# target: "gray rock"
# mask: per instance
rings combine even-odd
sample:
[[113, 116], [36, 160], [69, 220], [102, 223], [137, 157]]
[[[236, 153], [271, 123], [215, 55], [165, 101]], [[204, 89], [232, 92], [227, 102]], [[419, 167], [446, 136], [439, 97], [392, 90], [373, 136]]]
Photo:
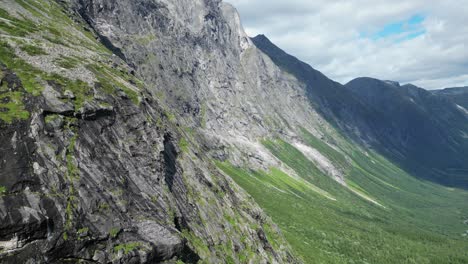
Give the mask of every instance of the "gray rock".
[[67, 101], [63, 101], [60, 99], [61, 97], [60, 93], [55, 90], [52, 86], [48, 85], [46, 85], [42, 93], [43, 97], [45, 101], [44, 110], [48, 112], [66, 115], [69, 115], [73, 113], [75, 109], [73, 103]]
[[67, 89], [64, 93], [64, 97], [68, 99], [72, 99], [70, 100], [76, 99], [76, 97], [72, 91], [68, 90]]

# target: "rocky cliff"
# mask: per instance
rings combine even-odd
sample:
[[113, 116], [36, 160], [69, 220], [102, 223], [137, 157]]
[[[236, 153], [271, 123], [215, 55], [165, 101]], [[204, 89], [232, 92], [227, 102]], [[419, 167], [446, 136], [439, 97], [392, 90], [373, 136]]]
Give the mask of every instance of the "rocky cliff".
[[[256, 100], [243, 101], [250, 95], [236, 96], [241, 81], [234, 81], [244, 62], [242, 55], [249, 48], [257, 67], [269, 63], [255, 60], [260, 54], [251, 48], [251, 43], [242, 33], [235, 10], [217, 1], [94, 1], [58, 2], [44, 1], [5, 1], [1, 2], [1, 89], [0, 212], [0, 260], [5, 263], [61, 263], [65, 262], [108, 263], [151, 263], [167, 261], [234, 263], [240, 259], [258, 263], [296, 262], [277, 229], [248, 196], [214, 166], [205, 151], [212, 146], [196, 142], [214, 142], [210, 138], [203, 141], [192, 127], [199, 126], [210, 131], [207, 136], [232, 133], [223, 124], [232, 115], [241, 115], [232, 126], [239, 126], [235, 133], [246, 133], [241, 128], [255, 119], [254, 113], [243, 111], [241, 104], [250, 105]], [[224, 103], [240, 104], [236, 111], [227, 113]], [[259, 123], [255, 128], [260, 136], [265, 131]], [[268, 74], [280, 74], [271, 64]], [[221, 157], [223, 144], [216, 144]], [[274, 246], [268, 240], [276, 237]]]

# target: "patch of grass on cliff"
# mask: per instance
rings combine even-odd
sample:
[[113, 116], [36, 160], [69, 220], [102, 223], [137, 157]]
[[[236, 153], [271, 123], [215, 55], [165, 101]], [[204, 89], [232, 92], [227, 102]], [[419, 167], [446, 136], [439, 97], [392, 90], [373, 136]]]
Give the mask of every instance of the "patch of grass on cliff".
[[0, 21], [0, 31], [8, 35], [19, 37], [24, 37], [31, 33], [38, 31], [39, 29], [35, 22], [26, 18], [20, 19], [10, 15], [5, 9], [0, 8], [0, 18], [2, 18]]
[[71, 90], [77, 98], [74, 101], [76, 108], [80, 108], [86, 100], [92, 100], [94, 95], [90, 86], [86, 83], [80, 80], [71, 80], [55, 73], [46, 73], [32, 66], [23, 60], [16, 56], [14, 51], [6, 42], [0, 42], [0, 60], [19, 77], [25, 91], [35, 96], [39, 96], [44, 88], [44, 83], [48, 81], [59, 85], [65, 89]]
[[138, 242], [132, 242], [124, 244], [119, 244], [113, 247], [115, 253], [117, 253], [120, 251], [121, 251], [126, 255], [129, 253], [142, 247], [142, 244]]
[[121, 230], [122, 229], [118, 227], [113, 227], [109, 232], [109, 234], [112, 238], [116, 238], [120, 232]]
[[62, 57], [55, 60], [54, 63], [59, 66], [66, 69], [71, 69], [76, 68], [79, 64], [80, 66], [80, 59], [75, 57]]
[[94, 98], [94, 92], [92, 88], [85, 82], [78, 79], [76, 80], [71, 80], [62, 76], [58, 74], [49, 74], [43, 78], [48, 81], [56, 84], [65, 89], [72, 91], [75, 97], [73, 101], [76, 109], [78, 109], [82, 107], [86, 101], [92, 101]]
[[[0, 9], [0, 17], [5, 19], [0, 20], [0, 30], [8, 34], [15, 36], [26, 36], [33, 32], [41, 32], [43, 38], [55, 44], [70, 47], [70, 44], [83, 47], [89, 47], [94, 50], [108, 55], [111, 53], [101, 43], [97, 41], [92, 33], [84, 29], [84, 25], [77, 24], [76, 22], [71, 20], [60, 5], [52, 1], [37, 0], [35, 1], [18, 1], [19, 4], [28, 11], [40, 21], [40, 23], [35, 22], [25, 19], [19, 19], [11, 15], [5, 9]], [[10, 69], [18, 74], [27, 92], [38, 96], [43, 89], [44, 81], [54, 81], [66, 85], [65, 89], [72, 90], [77, 98], [76, 103], [77, 108], [81, 107], [86, 100], [92, 99], [91, 88], [81, 81], [72, 81], [56, 74], [51, 74], [45, 73], [33, 67], [16, 56], [14, 50], [7, 43], [2, 41], [0, 52], [0, 60]], [[141, 89], [144, 85], [140, 80], [126, 71], [121, 69], [115, 69], [104, 64], [101, 65], [91, 65], [90, 70], [94, 73], [104, 89], [110, 94], [114, 94], [116, 90], [121, 89], [135, 104], [139, 104], [139, 94], [137, 90], [130, 87], [122, 82], [127, 82]], [[54, 62], [59, 66], [66, 69], [71, 69], [77, 67], [80, 63], [80, 59], [73, 57], [63, 57]], [[24, 41], [20, 48], [31, 56], [45, 55], [45, 51], [41, 49], [39, 45], [25, 44]]]
[[62, 117], [59, 115], [53, 114], [51, 115], [47, 115], [45, 118], [45, 122], [46, 124], [50, 124], [60, 119]]
[[135, 105], [139, 105], [140, 101], [138, 92], [134, 90], [129, 88], [124, 84], [120, 82], [116, 76], [112, 74], [109, 67], [103, 65], [91, 64], [86, 66], [90, 71], [94, 73], [100, 85], [105, 92], [109, 94], [115, 94], [118, 89], [122, 90]]
[[32, 56], [47, 55], [47, 54], [44, 49], [37, 45], [27, 44], [25, 44], [20, 46], [20, 49], [25, 52], [29, 55]]
[[44, 9], [43, 10], [44, 6], [38, 1], [31, 1], [17, 0], [15, 1], [23, 7], [23, 8], [27, 10], [32, 14], [37, 17], [43, 17]]
[[188, 153], [189, 149], [189, 144], [186, 138], [185, 140], [185, 137], [181, 137], [181, 139], [179, 141], [179, 147], [183, 153]]
[[9, 124], [16, 120], [26, 120], [30, 118], [30, 114], [25, 108], [23, 101], [23, 96], [21, 92], [9, 92], [0, 94], [0, 119]]
[[0, 186], [0, 197], [4, 195], [5, 193], [6, 195], [7, 189], [5, 186]]
[[202, 259], [206, 258], [211, 255], [211, 251], [208, 247], [204, 242], [203, 240], [198, 237], [192, 232], [187, 230], [183, 230], [181, 235], [185, 238], [186, 238], [192, 249], [194, 249]]
[[13, 49], [6, 43], [0, 41], [0, 61], [5, 64], [7, 68], [14, 72], [20, 79], [25, 91], [34, 96], [39, 96], [44, 88], [44, 83], [48, 81], [56, 83], [65, 89], [71, 90], [76, 95], [75, 106], [79, 109], [86, 100], [92, 99], [94, 95], [90, 86], [86, 83], [80, 80], [71, 80], [55, 73], [46, 73], [32, 66], [23, 60], [17, 57]]
[[[10, 41], [15, 41], [20, 49], [32, 56], [47, 55], [41, 47], [41, 41], [48, 40], [54, 44], [70, 48], [74, 45], [91, 49], [107, 56], [111, 54], [95, 37], [91, 32], [85, 29], [83, 25], [71, 20], [62, 6], [53, 1], [38, 0], [34, 1], [17, 1], [17, 3], [34, 16], [37, 22], [26, 18], [30, 14], [11, 14], [4, 9], [0, 8], [0, 32], [15, 37], [28, 37], [31, 33], [40, 33], [42, 40], [37, 34], [33, 36], [35, 42], [26, 42], [12, 37]], [[53, 82], [73, 92], [77, 98], [73, 102], [78, 110], [85, 102], [94, 98], [93, 90], [86, 82], [71, 80], [57, 74], [46, 73], [32, 66], [17, 56], [14, 49], [5, 41], [0, 41], [0, 61], [18, 75], [26, 91], [34, 96], [39, 96], [43, 90], [46, 82]], [[96, 76], [110, 94], [114, 94], [116, 90], [122, 90], [135, 104], [139, 104], [139, 94], [136, 90], [121, 84], [120, 80], [128, 81], [138, 87], [143, 87], [143, 83], [134, 76], [125, 71], [113, 68], [105, 65], [106, 67], [95, 72]], [[66, 69], [73, 69], [81, 63], [80, 59], [75, 57], [64, 57], [55, 61], [56, 65]], [[8, 108], [3, 108], [2, 118], [10, 120], [25, 118], [27, 113], [23, 111], [8, 111], [8, 117], [5, 113]], [[9, 109], [14, 106], [9, 105]]]
[[81, 235], [85, 234], [89, 232], [89, 228], [87, 227], [83, 227], [85, 228], [82, 228], [77, 231], [77, 235]]
[[43, 72], [37, 69], [16, 56], [15, 52], [11, 46], [7, 42], [0, 41], [0, 61], [9, 69], [17, 74], [21, 81], [24, 89], [29, 93], [36, 96], [43, 90], [43, 86], [41, 82], [41, 76], [45, 75]]

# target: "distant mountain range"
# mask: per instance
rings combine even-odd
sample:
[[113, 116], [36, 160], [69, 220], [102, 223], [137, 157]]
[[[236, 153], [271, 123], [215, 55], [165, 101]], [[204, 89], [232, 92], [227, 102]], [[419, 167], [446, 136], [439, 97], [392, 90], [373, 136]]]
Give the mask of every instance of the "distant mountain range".
[[442, 97], [444, 97], [461, 106], [465, 108], [466, 109], [468, 109], [468, 87], [458, 87], [454, 88], [448, 88], [441, 90], [435, 90], [431, 91], [433, 94], [438, 95]]
[[286, 53], [272, 43], [263, 34], [252, 39], [255, 44], [283, 69], [305, 83], [310, 100], [329, 121], [337, 126], [349, 136], [364, 144], [369, 145], [383, 153], [420, 177], [452, 186], [461, 186], [468, 187], [468, 142], [468, 113], [455, 104], [463, 106], [468, 93], [466, 88], [456, 88], [433, 92], [411, 85], [400, 86], [397, 82], [385, 81], [369, 78], [357, 78], [344, 85], [338, 83], [331, 80], [305, 63]]

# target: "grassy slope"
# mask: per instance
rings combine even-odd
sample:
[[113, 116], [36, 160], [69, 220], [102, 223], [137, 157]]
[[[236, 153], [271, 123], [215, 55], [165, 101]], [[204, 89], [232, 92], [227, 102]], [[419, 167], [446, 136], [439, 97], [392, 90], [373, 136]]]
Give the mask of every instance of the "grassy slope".
[[[9, 123], [18, 120], [29, 119], [30, 113], [25, 108], [23, 102], [26, 96], [39, 96], [43, 90], [46, 83], [52, 82], [73, 92], [76, 98], [73, 102], [77, 110], [87, 101], [93, 101], [94, 87], [82, 80], [67, 78], [61, 73], [69, 71], [69, 75], [86, 70], [91, 72], [97, 80], [96, 84], [105, 94], [114, 94], [121, 89], [135, 104], [139, 103], [137, 90], [142, 83], [123, 69], [115, 68], [108, 62], [111, 57], [112, 53], [96, 40], [92, 33], [84, 29], [84, 25], [72, 20], [61, 6], [53, 1], [38, 0], [34, 1], [18, 1], [8, 1], [0, 7], [0, 63], [18, 76], [24, 89], [19, 90], [11, 84], [3, 83], [0, 89], [0, 120]], [[22, 51], [37, 62], [44, 63], [42, 67], [37, 67], [19, 55]], [[45, 62], [55, 57], [53, 65]], [[14, 11], [7, 11], [11, 7]], [[47, 72], [44, 68], [49, 68]]]
[[301, 152], [282, 140], [264, 141], [265, 146], [277, 157], [290, 167], [294, 169], [299, 176], [333, 196], [336, 201], [327, 198], [306, 186], [301, 180], [297, 180], [274, 168], [267, 172], [258, 172], [234, 167], [226, 163], [219, 163], [218, 166], [251, 194], [280, 227], [297, 253], [303, 257], [306, 263], [468, 263], [468, 239], [460, 235], [468, 228], [462, 221], [468, 217], [468, 192], [450, 189], [415, 179], [377, 154], [371, 153], [364, 153], [356, 147], [343, 141], [340, 149], [352, 158], [348, 161], [341, 152], [330, 147], [304, 130], [303, 140], [346, 170], [348, 184], [383, 205], [385, 209], [361, 198], [351, 191], [330, 180], [328, 176], [323, 175]]

